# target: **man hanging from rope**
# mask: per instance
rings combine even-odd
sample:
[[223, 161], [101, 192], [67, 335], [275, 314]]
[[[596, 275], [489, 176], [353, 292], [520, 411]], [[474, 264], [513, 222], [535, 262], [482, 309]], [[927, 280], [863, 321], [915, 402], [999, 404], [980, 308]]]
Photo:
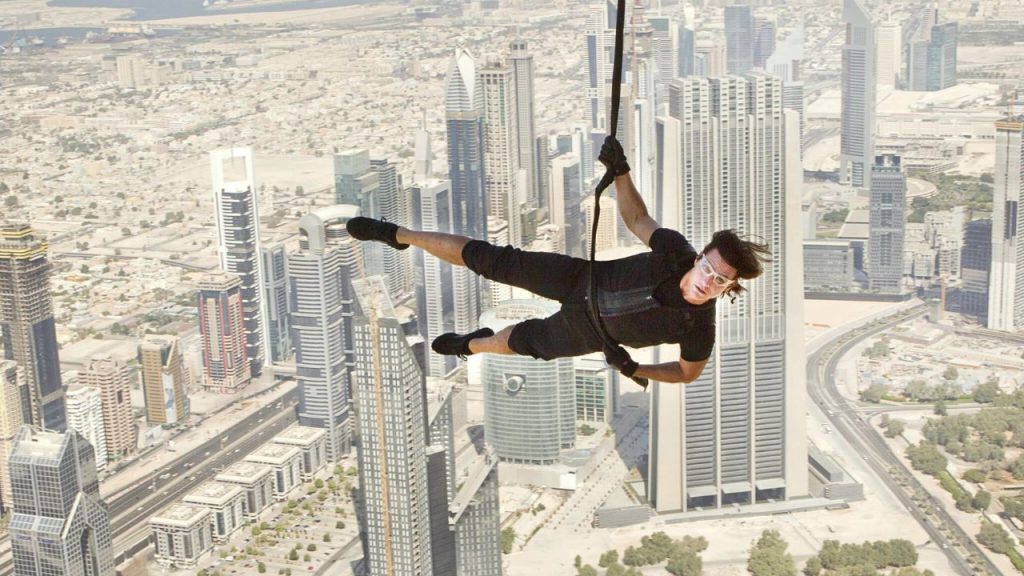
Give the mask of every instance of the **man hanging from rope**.
[[[380, 241], [401, 250], [412, 244], [449, 263], [464, 266], [487, 279], [520, 288], [561, 303], [561, 311], [545, 319], [530, 319], [505, 328], [496, 334], [486, 327], [464, 335], [449, 333], [436, 337], [431, 346], [436, 353], [464, 357], [473, 353], [518, 354], [546, 360], [603, 351], [608, 363], [635, 380], [652, 379], [667, 383], [688, 383], [699, 377], [710, 356], [715, 342], [715, 300], [726, 293], [734, 298], [744, 290], [738, 280], [758, 278], [771, 253], [766, 245], [742, 239], [732, 230], [718, 231], [700, 253], [679, 232], [661, 227], [649, 214], [629, 175], [630, 168], [620, 143], [609, 135], [598, 157], [614, 176], [619, 211], [628, 229], [652, 250], [617, 260], [594, 262], [593, 276], [599, 313], [606, 333], [619, 345], [611, 347], [599, 332], [587, 302], [591, 262], [564, 255], [525, 251], [509, 246], [501, 247], [459, 235], [411, 230], [390, 223], [359, 216], [347, 222], [348, 233], [356, 239]], [[639, 366], [620, 345], [641, 348], [666, 343], [680, 344], [680, 361]]]

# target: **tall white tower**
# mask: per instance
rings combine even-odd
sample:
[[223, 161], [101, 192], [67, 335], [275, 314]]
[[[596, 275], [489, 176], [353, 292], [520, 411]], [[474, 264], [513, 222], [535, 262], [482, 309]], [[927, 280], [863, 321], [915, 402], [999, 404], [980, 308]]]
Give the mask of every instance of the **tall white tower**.
[[260, 251], [259, 210], [253, 163], [253, 151], [251, 146], [210, 151], [211, 172], [218, 246], [221, 268], [225, 272], [236, 275], [240, 278], [248, 357], [252, 376], [258, 376], [269, 357], [264, 346], [270, 340], [267, 334], [266, 312], [263, 299], [263, 261]]
[[[764, 74], [741, 77], [679, 79], [670, 85], [670, 116], [659, 118], [659, 165], [663, 167], [665, 188], [658, 191], [662, 225], [675, 226], [700, 250], [716, 230], [732, 228], [764, 240], [773, 251], [773, 261], [758, 280], [743, 282], [748, 291], [733, 303], [727, 298], [718, 300], [717, 345], [700, 379], [685, 386], [654, 384], [651, 429], [657, 446], [651, 455], [649, 496], [657, 511], [680, 511], [793, 498], [807, 495], [806, 450], [801, 359], [802, 339], [799, 318], [801, 305], [799, 242], [799, 121], [797, 113], [783, 110], [781, 80]], [[677, 348], [663, 347], [661, 361], [678, 358]]]
[[1021, 223], [1021, 213], [1019, 208], [1024, 190], [1024, 167], [1022, 141], [1024, 134], [1024, 116], [1015, 116], [996, 122], [996, 159], [992, 222], [992, 257], [989, 281], [989, 299], [987, 328], [1010, 331], [1024, 327], [1024, 274], [1019, 268], [1024, 258], [1024, 245], [1018, 239]]

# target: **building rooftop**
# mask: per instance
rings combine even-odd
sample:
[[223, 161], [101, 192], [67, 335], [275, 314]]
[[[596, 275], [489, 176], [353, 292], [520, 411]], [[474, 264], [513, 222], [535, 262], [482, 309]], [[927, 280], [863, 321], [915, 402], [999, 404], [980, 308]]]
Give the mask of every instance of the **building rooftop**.
[[480, 325], [488, 327], [496, 332], [508, 326], [528, 319], [549, 317], [560, 309], [557, 302], [538, 299], [513, 299], [507, 300], [484, 312], [480, 319]]
[[150, 524], [162, 524], [169, 525], [190, 526], [204, 520], [210, 514], [209, 509], [198, 505], [183, 503], [176, 503], [163, 511], [155, 515], [150, 518]]
[[11, 456], [12, 460], [17, 458], [54, 460], [59, 459], [66, 435], [39, 429], [25, 425], [19, 429]]
[[296, 447], [285, 445], [272, 443], [268, 443], [262, 445], [247, 456], [244, 459], [251, 462], [263, 462], [277, 464], [282, 464], [291, 458], [301, 456], [300, 450]]
[[222, 505], [234, 498], [243, 493], [242, 489], [236, 485], [210, 481], [202, 484], [185, 496], [184, 501], [189, 503]]
[[306, 444], [314, 442], [326, 436], [326, 430], [312, 427], [297, 425], [293, 425], [280, 433], [273, 438], [273, 442], [285, 444]]
[[215, 476], [215, 480], [225, 482], [235, 482], [246, 483], [258, 481], [263, 476], [272, 473], [272, 469], [268, 466], [264, 464], [243, 461], [239, 461], [231, 465]]

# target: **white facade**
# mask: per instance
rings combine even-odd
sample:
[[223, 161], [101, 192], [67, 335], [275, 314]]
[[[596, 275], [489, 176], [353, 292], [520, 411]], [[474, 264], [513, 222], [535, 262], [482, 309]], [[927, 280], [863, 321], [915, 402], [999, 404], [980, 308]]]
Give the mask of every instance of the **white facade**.
[[235, 530], [241, 527], [244, 521], [245, 491], [239, 486], [217, 482], [206, 482], [188, 494], [183, 499], [183, 503], [196, 505], [209, 509], [211, 513], [210, 520], [212, 527], [212, 536], [215, 542], [225, 542]]
[[76, 431], [93, 446], [95, 452], [96, 466], [97, 470], [104, 470], [107, 459], [107, 452], [103, 421], [102, 401], [99, 391], [93, 388], [85, 387], [69, 388], [66, 395], [66, 406], [68, 427]]
[[1017, 268], [1024, 259], [1024, 244], [1018, 240], [1020, 221], [1019, 206], [1024, 199], [1022, 195], [1024, 179], [1024, 162], [1022, 158], [1022, 136], [1024, 132], [1024, 115], [997, 122], [995, 179], [992, 221], [992, 257], [989, 281], [989, 298], [987, 327], [991, 329], [1012, 331], [1024, 326], [1024, 273]]
[[[774, 259], [757, 280], [742, 282], [748, 290], [733, 303], [727, 298], [718, 299], [717, 344], [701, 377], [686, 386], [653, 384], [651, 432], [656, 438], [650, 462], [649, 497], [657, 511], [670, 512], [801, 497], [807, 494], [806, 449], [802, 355], [802, 271], [799, 116], [795, 111], [783, 110], [781, 80], [756, 73], [747, 77], [685, 78], [670, 85], [671, 108], [680, 115], [659, 118], [662, 177], [658, 192], [660, 223], [678, 229], [699, 248], [719, 229], [737, 228], [768, 243]], [[655, 362], [677, 360], [678, 346], [659, 347]]]
[[298, 425], [293, 425], [275, 436], [271, 441], [277, 444], [296, 447], [302, 450], [302, 474], [304, 480], [312, 480], [314, 474], [325, 467], [327, 463], [326, 446], [326, 430]]
[[888, 22], [878, 27], [877, 42], [877, 78], [878, 86], [892, 88], [898, 85], [902, 64], [902, 25], [897, 22]]
[[[603, 194], [600, 199], [601, 217], [598, 226], [596, 248], [597, 253], [618, 247], [618, 227], [619, 221], [616, 200]], [[586, 246], [586, 251], [589, 255], [590, 248], [591, 232], [594, 223], [595, 209], [594, 195], [583, 198], [581, 206], [585, 216]]]
[[262, 446], [244, 458], [245, 462], [270, 466], [274, 472], [274, 500], [284, 500], [289, 492], [301, 483], [302, 451], [295, 447], [269, 443]]
[[237, 486], [245, 490], [244, 507], [244, 513], [247, 520], [254, 521], [262, 511], [271, 505], [273, 501], [274, 483], [274, 470], [269, 466], [242, 461], [233, 464], [216, 475], [214, 479], [218, 482]]
[[212, 549], [213, 543], [211, 516], [210, 510], [201, 506], [186, 504], [177, 504], [150, 518], [149, 523], [153, 533], [155, 545], [155, 559], [160, 565], [170, 567], [194, 567], [200, 557]]
[[521, 209], [526, 195], [521, 196], [517, 180], [519, 152], [516, 94], [513, 72], [509, 67], [489, 67], [480, 71], [484, 92], [484, 148], [485, 188], [489, 209], [489, 216], [503, 220], [508, 224], [509, 245], [522, 246]]

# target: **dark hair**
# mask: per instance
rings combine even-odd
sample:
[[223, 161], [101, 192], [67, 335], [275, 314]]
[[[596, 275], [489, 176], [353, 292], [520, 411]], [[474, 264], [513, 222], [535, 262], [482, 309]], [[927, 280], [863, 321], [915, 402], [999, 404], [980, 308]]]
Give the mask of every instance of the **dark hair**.
[[739, 236], [735, 230], [727, 229], [715, 232], [710, 241], [703, 249], [702, 254], [706, 254], [712, 250], [717, 250], [722, 259], [736, 270], [736, 280], [725, 290], [724, 294], [732, 296], [732, 301], [745, 290], [737, 280], [742, 279], [755, 279], [763, 273], [763, 264], [771, 262], [771, 252], [769, 246], [765, 243], [759, 243], [752, 240], [746, 240]]

